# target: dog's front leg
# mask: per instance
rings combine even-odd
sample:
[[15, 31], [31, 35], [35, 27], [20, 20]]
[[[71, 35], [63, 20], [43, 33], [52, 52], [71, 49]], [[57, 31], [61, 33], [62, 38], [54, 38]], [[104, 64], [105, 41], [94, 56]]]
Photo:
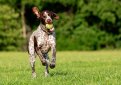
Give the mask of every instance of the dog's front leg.
[[35, 66], [35, 54], [34, 43], [32, 37], [31, 37], [29, 42], [28, 49], [30, 59], [30, 63], [32, 70], [32, 77], [35, 78], [36, 77]]
[[36, 77], [35, 66], [35, 55], [34, 54], [30, 54], [30, 62], [32, 70], [32, 77], [35, 78]]
[[52, 70], [55, 66], [56, 58], [56, 49], [55, 45], [52, 45], [51, 48], [52, 53], [52, 57], [50, 65], [50, 67]]
[[42, 63], [42, 65], [46, 66], [46, 61], [40, 49], [38, 48], [36, 48], [37, 55], [38, 55], [40, 60]]

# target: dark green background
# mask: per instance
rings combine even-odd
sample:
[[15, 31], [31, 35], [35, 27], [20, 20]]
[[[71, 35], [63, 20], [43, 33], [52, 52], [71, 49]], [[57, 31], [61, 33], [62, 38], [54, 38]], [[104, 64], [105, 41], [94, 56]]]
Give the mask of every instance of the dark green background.
[[36, 18], [32, 12], [31, 9], [33, 6], [37, 6], [40, 10], [46, 10], [46, 9], [57, 13], [60, 17], [60, 19], [59, 20], [55, 20], [54, 23], [56, 29], [57, 45], [57, 50], [90, 50], [111, 49], [120, 49], [121, 47], [121, 0], [0, 0], [0, 50], [7, 50], [5, 51], [17, 50], [21, 51], [22, 50], [26, 50], [26, 43], [27, 39], [22, 37], [22, 22], [21, 24], [22, 18], [21, 19], [22, 6], [23, 8], [25, 13], [24, 13], [26, 28], [28, 37], [30, 33], [37, 28], [37, 26], [40, 22], [40, 21], [36, 19]]

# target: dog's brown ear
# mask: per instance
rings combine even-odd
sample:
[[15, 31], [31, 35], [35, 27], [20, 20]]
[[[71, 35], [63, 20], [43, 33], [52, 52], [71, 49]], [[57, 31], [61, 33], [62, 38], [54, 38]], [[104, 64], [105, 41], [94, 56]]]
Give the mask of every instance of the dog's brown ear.
[[40, 18], [40, 13], [38, 8], [37, 7], [33, 7], [32, 9], [33, 13], [38, 17], [36, 18]]
[[56, 13], [52, 12], [51, 13], [52, 17], [56, 19], [57, 21], [59, 18], [59, 17]]

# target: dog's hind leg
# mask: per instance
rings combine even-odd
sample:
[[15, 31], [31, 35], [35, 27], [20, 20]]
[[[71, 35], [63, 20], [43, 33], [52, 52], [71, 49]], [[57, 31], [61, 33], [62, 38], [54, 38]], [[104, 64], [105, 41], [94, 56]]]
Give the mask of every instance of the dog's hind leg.
[[46, 62], [45, 71], [45, 76], [46, 78], [49, 74], [48, 64]]
[[52, 54], [52, 58], [51, 60], [50, 67], [51, 69], [55, 68], [56, 56], [56, 49], [54, 45], [51, 47]]
[[29, 50], [30, 63], [32, 70], [32, 77], [35, 78], [36, 77], [35, 66], [35, 54], [34, 43], [32, 39], [30, 39], [28, 49], [29, 47], [28, 52]]
[[43, 54], [43, 56], [44, 56], [46, 60], [45, 73], [45, 77], [49, 76], [49, 68], [48, 70], [49, 64], [49, 59], [48, 54]]

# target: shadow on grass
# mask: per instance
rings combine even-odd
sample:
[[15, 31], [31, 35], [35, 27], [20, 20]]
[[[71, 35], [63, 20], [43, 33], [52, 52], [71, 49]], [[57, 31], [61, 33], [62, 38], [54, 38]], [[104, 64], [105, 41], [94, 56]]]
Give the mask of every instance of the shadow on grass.
[[68, 73], [63, 71], [57, 71], [59, 72], [54, 72], [50, 73], [50, 76], [64, 76], [68, 75]]

